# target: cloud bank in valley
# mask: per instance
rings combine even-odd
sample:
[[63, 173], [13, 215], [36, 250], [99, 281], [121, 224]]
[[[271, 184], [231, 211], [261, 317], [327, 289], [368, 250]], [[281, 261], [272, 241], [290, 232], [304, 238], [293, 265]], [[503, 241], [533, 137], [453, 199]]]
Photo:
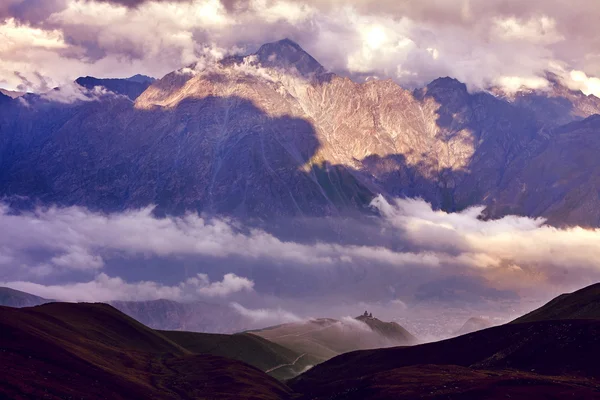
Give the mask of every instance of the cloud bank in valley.
[[40, 90], [70, 81], [79, 76], [121, 77], [141, 73], [158, 77], [195, 61], [208, 47], [215, 53], [250, 52], [262, 43], [289, 37], [297, 41], [329, 69], [360, 78], [371, 76], [390, 77], [405, 85], [421, 85], [440, 76], [453, 76], [475, 88], [497, 84], [512, 88], [522, 85], [539, 88], [545, 87], [544, 70], [558, 71], [570, 86], [588, 93], [600, 94], [597, 78], [600, 70], [600, 57], [594, 49], [600, 48], [600, 34], [596, 27], [600, 11], [591, 0], [576, 0], [572, 2], [534, 0], [529, 2], [494, 0], [489, 1], [459, 0], [392, 1], [354, 0], [348, 2], [305, 0], [147, 0], [6, 0], [0, 7], [0, 85], [11, 88]]
[[[356, 294], [370, 293], [372, 299], [399, 303], [435, 298], [450, 302], [456, 295], [472, 302], [482, 298], [506, 298], [506, 293], [528, 296], [548, 290], [566, 290], [592, 282], [600, 276], [600, 231], [578, 228], [560, 229], [544, 225], [544, 220], [512, 216], [490, 221], [478, 219], [483, 209], [477, 206], [458, 213], [438, 211], [422, 200], [399, 199], [391, 203], [379, 196], [372, 203], [382, 214], [376, 223], [377, 228], [362, 245], [337, 242], [332, 239], [309, 242], [286, 240], [260, 229], [246, 227], [237, 222], [220, 219], [207, 220], [195, 214], [178, 217], [155, 218], [149, 208], [108, 215], [89, 211], [79, 207], [39, 209], [33, 212], [16, 213], [5, 206], [0, 209], [0, 223], [4, 228], [0, 234], [0, 284], [49, 298], [89, 301], [167, 299], [191, 300], [206, 298], [226, 299], [231, 295], [247, 293], [260, 297], [267, 287], [272, 298], [296, 298], [306, 293], [345, 300]], [[211, 280], [206, 273], [195, 274], [176, 284], [149, 280], [142, 269], [136, 270], [137, 279], [122, 279], [128, 268], [127, 259], [148, 260], [159, 258], [166, 260], [168, 271], [182, 267], [182, 258], [204, 257], [197, 268], [207, 268], [222, 278]], [[116, 259], [125, 260], [118, 271], [107, 272], [107, 266]], [[248, 264], [241, 272], [229, 270], [233, 264]], [[355, 221], [356, 231], [361, 231], [361, 220]], [[301, 285], [311, 286], [311, 292], [303, 291]], [[299, 277], [312, 277], [305, 284]]]

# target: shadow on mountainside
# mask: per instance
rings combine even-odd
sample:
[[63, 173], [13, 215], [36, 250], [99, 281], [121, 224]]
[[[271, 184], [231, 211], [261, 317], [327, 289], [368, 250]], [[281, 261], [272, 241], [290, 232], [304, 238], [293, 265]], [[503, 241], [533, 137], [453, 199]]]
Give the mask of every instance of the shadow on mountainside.
[[[15, 199], [27, 198], [44, 204], [77, 205], [108, 212], [157, 204], [156, 215], [179, 215], [189, 211], [264, 219], [304, 216], [322, 216], [370, 212], [369, 203], [379, 193], [392, 197], [421, 197], [437, 208], [453, 211], [480, 204], [488, 205], [488, 216], [498, 216], [508, 209], [513, 213], [527, 213], [518, 205], [495, 204], [498, 188], [514, 179], [515, 172], [505, 175], [510, 165], [524, 163], [524, 153], [537, 153], [546, 141], [538, 135], [538, 121], [532, 111], [517, 107], [488, 93], [469, 94], [465, 85], [451, 78], [441, 78], [412, 94], [420, 102], [434, 100], [439, 106], [437, 112], [438, 140], [450, 142], [457, 134], [467, 132], [474, 147], [466, 166], [430, 168], [420, 163], [409, 165], [405, 155], [369, 156], [359, 161], [360, 168], [311, 161], [321, 144], [310, 121], [285, 115], [271, 116], [251, 101], [237, 96], [223, 97], [185, 98], [173, 108], [136, 109], [127, 99], [106, 96], [100, 101], [70, 104], [40, 103], [28, 108], [14, 102], [0, 110], [0, 194]], [[18, 207], [24, 202], [19, 200], [12, 203]]]
[[[341, 212], [364, 209], [381, 188], [373, 184], [364, 172], [326, 162], [318, 165], [309, 163], [320, 145], [311, 122], [287, 116], [272, 117], [246, 99], [233, 96], [183, 100], [173, 109], [155, 107], [149, 110], [136, 109], [130, 101], [116, 97], [97, 102], [51, 105], [44, 103], [31, 108], [15, 107], [15, 120], [4, 126], [0, 151], [0, 189], [5, 197], [26, 196], [43, 204], [78, 205], [108, 212], [157, 204], [156, 213], [179, 215], [190, 210], [247, 217], [308, 216], [337, 215]], [[400, 155], [393, 159], [399, 169], [417, 176], [416, 170], [404, 164]]]

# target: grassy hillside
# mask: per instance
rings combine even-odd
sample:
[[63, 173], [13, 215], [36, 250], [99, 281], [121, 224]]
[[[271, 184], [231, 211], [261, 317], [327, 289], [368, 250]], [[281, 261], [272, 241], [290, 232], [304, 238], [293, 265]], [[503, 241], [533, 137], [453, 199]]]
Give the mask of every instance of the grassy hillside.
[[572, 398], [600, 398], [600, 387], [596, 379], [600, 374], [600, 366], [596, 361], [600, 355], [600, 321], [571, 320], [567, 321], [546, 321], [530, 323], [504, 325], [438, 342], [414, 346], [360, 351], [344, 354], [317, 366], [291, 381], [291, 387], [311, 399], [325, 399], [334, 398], [341, 393], [352, 393], [343, 399], [412, 398], [407, 394], [420, 388], [430, 387], [437, 397], [433, 396], [424, 398], [483, 398], [560, 399], [559, 394], [571, 393], [580, 395]]
[[215, 356], [194, 354], [166, 337], [105, 304], [84, 304], [52, 303], [30, 308], [17, 308], [0, 307], [0, 331], [2, 347], [0, 354], [0, 398], [48, 398], [125, 399], [142, 398], [153, 399], [207, 398], [220, 399], [282, 399], [288, 397], [289, 389], [262, 371], [238, 361]]
[[15, 307], [29, 307], [39, 305], [54, 301], [50, 300], [24, 292], [5, 287], [0, 287], [0, 306]]
[[549, 320], [578, 319], [600, 319], [600, 284], [595, 284], [571, 293], [560, 295], [543, 306], [513, 321], [512, 323], [518, 323]]
[[323, 361], [344, 353], [361, 349], [367, 349], [414, 344], [417, 339], [396, 323], [385, 323], [375, 318], [359, 317], [361, 319], [347, 319], [339, 321], [334, 319], [317, 319], [295, 323], [285, 324], [260, 330], [252, 333], [302, 354], [305, 353], [319, 360]]
[[158, 331], [164, 336], [192, 353], [216, 355], [245, 362], [263, 371], [267, 371], [272, 376], [283, 381], [296, 376], [305, 370], [321, 361], [309, 355], [296, 352], [280, 345], [253, 334], [247, 333], [230, 335], [175, 331]]

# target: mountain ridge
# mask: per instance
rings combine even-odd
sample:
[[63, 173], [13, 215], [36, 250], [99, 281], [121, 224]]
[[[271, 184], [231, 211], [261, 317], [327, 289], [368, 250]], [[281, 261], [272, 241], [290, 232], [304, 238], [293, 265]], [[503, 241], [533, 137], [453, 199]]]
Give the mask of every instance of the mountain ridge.
[[557, 320], [586, 319], [600, 320], [600, 283], [596, 283], [573, 292], [560, 295], [539, 308], [518, 318], [510, 323], [514, 324], [540, 321]]
[[[547, 161], [559, 157], [556, 150], [585, 170], [600, 169], [600, 164], [586, 153], [600, 146], [594, 135], [583, 139], [574, 133], [584, 130], [595, 133], [600, 127], [592, 117], [587, 125], [567, 125], [596, 110], [592, 99], [557, 88], [573, 110], [552, 120], [540, 117], [554, 114], [554, 100], [540, 92], [527, 101], [509, 101], [485, 92], [469, 93], [464, 84], [450, 78], [439, 78], [423, 88], [411, 92], [388, 80], [360, 83], [323, 71], [321, 65], [296, 44], [286, 40], [267, 44], [255, 54], [230, 58], [228, 63], [201, 63], [171, 73], [153, 83], [130, 104], [109, 96], [96, 101], [57, 105], [45, 104], [26, 109], [15, 103], [1, 111], [0, 119], [11, 134], [0, 139], [0, 154], [6, 154], [0, 166], [0, 195], [27, 196], [45, 203], [82, 206], [107, 212], [156, 204], [158, 214], [180, 214], [191, 211], [245, 218], [271, 219], [276, 217], [329, 216], [371, 212], [370, 203], [377, 193], [389, 197], [421, 197], [438, 209], [457, 211], [473, 205], [484, 205], [486, 219], [512, 214], [547, 218], [550, 224], [600, 226], [600, 210], [600, 200], [591, 196], [600, 185], [592, 176], [560, 183], [577, 170]], [[552, 170], [539, 179], [544, 164]], [[66, 168], [72, 163], [85, 166], [77, 169]], [[277, 64], [277, 51], [284, 55]], [[77, 137], [83, 129], [86, 138]], [[308, 79], [316, 73], [320, 79]], [[84, 182], [74, 190], [75, 182]]]

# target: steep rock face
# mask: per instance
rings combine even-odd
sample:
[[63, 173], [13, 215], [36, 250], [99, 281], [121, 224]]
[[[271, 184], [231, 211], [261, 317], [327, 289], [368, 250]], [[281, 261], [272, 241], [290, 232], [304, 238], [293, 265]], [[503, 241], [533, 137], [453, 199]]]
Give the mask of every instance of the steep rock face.
[[545, 79], [549, 82], [549, 87], [539, 90], [522, 90], [512, 94], [506, 94], [499, 90], [493, 90], [498, 96], [514, 104], [519, 107], [532, 111], [536, 116], [543, 128], [547, 129], [579, 120], [584, 119], [592, 115], [600, 113], [600, 98], [592, 95], [586, 95], [579, 91], [569, 89], [556, 74], [548, 72]]
[[594, 115], [584, 120], [572, 123], [553, 129], [536, 147], [532, 147], [528, 154], [524, 154], [511, 165], [499, 187], [498, 196], [491, 210], [496, 215], [515, 213], [527, 215], [543, 215], [553, 224], [575, 223], [586, 226], [598, 226], [600, 222], [599, 197], [600, 183], [598, 179], [600, 168], [597, 155], [600, 150], [600, 115]]
[[[356, 210], [365, 211], [374, 195], [422, 197], [436, 206], [452, 211], [476, 204], [487, 204], [489, 217], [510, 213], [556, 216], [558, 222], [581, 223], [581, 213], [571, 211], [588, 207], [596, 201], [579, 195], [580, 186], [544, 187], [521, 194], [517, 181], [536, 185], [549, 150], [566, 137], [557, 124], [595, 112], [595, 99], [567, 91], [557, 98], [577, 103], [577, 116], [544, 120], [553, 108], [537, 98], [526, 100], [507, 99], [487, 93], [469, 93], [463, 83], [443, 77], [412, 93], [389, 80], [360, 83], [329, 73], [297, 44], [285, 40], [262, 46], [254, 55], [229, 57], [217, 63], [202, 60], [152, 83], [132, 104], [126, 99], [108, 95], [94, 101], [54, 104], [39, 100], [0, 109], [0, 194], [26, 196], [46, 202], [83, 205], [108, 211], [157, 204], [162, 213], [180, 213], [190, 210], [262, 218], [307, 215], [333, 215]], [[551, 211], [561, 206], [557, 203], [542, 207], [530, 204], [552, 191], [549, 201], [571, 196], [569, 212]], [[577, 153], [578, 138], [573, 138], [564, 151]], [[533, 154], [542, 157], [536, 166], [528, 161]]]
[[[498, 183], [506, 166], [537, 134], [537, 123], [532, 113], [483, 93], [472, 95], [467, 92], [465, 85], [449, 78], [436, 80], [426, 88], [414, 93], [403, 89], [391, 81], [372, 81], [360, 84], [339, 76], [324, 73], [321, 66], [314, 65], [311, 57], [286, 41], [278, 44], [264, 45], [257, 54], [244, 58], [231, 59], [214, 68], [174, 72], [148, 89], [136, 102], [136, 107], [148, 110], [158, 106], [176, 109], [184, 101], [193, 98], [222, 97], [231, 93], [250, 101], [271, 118], [292, 117], [306, 122], [313, 131], [310, 135], [313, 143], [308, 151], [296, 158], [303, 171], [317, 170], [329, 175], [333, 165], [339, 171], [346, 171], [369, 193], [381, 192], [393, 195], [421, 196], [439, 206], [451, 209], [464, 207], [489, 196]], [[310, 60], [300, 74], [294, 74], [297, 59]], [[279, 63], [276, 67], [265, 67], [262, 61], [268, 54]], [[472, 177], [471, 170], [476, 170], [481, 173]], [[286, 50], [275, 54], [280, 46]], [[289, 48], [295, 50], [288, 55]]]

